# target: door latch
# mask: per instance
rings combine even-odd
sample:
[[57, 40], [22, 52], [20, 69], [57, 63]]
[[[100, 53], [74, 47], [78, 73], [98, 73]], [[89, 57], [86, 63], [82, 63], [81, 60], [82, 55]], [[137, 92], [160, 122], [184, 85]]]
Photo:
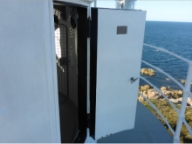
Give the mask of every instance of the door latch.
[[135, 78], [131, 77], [130, 80], [131, 83], [135, 82], [138, 78], [139, 77]]

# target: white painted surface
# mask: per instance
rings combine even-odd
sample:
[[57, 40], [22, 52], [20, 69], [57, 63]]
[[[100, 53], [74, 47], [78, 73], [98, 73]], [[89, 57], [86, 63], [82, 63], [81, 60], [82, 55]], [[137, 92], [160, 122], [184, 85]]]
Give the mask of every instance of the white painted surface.
[[84, 143], [91, 143], [96, 144], [97, 142], [91, 137], [87, 137]]
[[60, 38], [61, 40], [60, 28], [57, 28], [55, 31], [55, 39], [56, 47], [55, 45], [56, 49], [55, 47], [56, 54], [59, 60], [61, 57], [61, 49]]
[[90, 130], [91, 129], [87, 128], [87, 135], [85, 140], [84, 143], [96, 143], [94, 144], [98, 143], [90, 136]]
[[33, 0], [28, 1], [22, 0], [0, 0], [0, 17], [1, 21], [0, 26], [0, 97], [0, 117], [4, 120], [0, 122], [0, 142], [12, 142], [16, 143], [29, 142], [41, 142], [39, 143], [48, 142], [60, 142], [59, 114], [58, 109], [58, 97], [56, 75], [56, 57], [54, 45], [54, 34], [53, 11], [53, 5], [51, 0]]
[[[120, 131], [134, 128], [136, 108], [138, 90], [139, 80], [131, 84], [130, 79], [131, 77], [135, 78], [139, 77], [140, 73], [141, 58], [142, 52], [144, 32], [145, 24], [146, 12], [140, 11], [113, 10], [112, 10], [100, 9], [98, 13], [98, 37], [97, 68], [97, 79], [96, 102], [96, 140], [102, 137], [104, 137], [108, 134], [115, 133]], [[128, 33], [124, 35], [117, 35], [117, 26], [128, 26]]]

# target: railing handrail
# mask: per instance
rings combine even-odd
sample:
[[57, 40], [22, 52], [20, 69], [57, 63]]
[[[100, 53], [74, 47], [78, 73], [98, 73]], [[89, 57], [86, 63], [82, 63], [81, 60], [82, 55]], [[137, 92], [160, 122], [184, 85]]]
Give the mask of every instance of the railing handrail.
[[151, 106], [160, 116], [164, 121], [167, 125], [171, 131], [174, 136], [175, 133], [174, 131], [166, 119], [162, 114], [153, 103], [148, 100], [148, 98], [147, 98], [141, 93], [140, 93], [143, 98], [144, 96], [144, 98]]
[[163, 95], [163, 96], [175, 110], [177, 113], [178, 115], [179, 113], [178, 107], [177, 109], [176, 106], [167, 98], [163, 92], [162, 92], [154, 85], [146, 79], [143, 77], [141, 76], [139, 77], [150, 85], [153, 86], [154, 89], [162, 95]]
[[192, 61], [185, 58], [183, 58], [183, 57], [178, 55], [163, 48], [162, 48], [155, 46], [144, 43], [143, 45], [148, 47], [151, 48], [158, 50], [171, 55], [189, 64], [191, 64], [192, 62]]
[[181, 108], [179, 111], [172, 102], [154, 85], [146, 79], [144, 77], [140, 76], [141, 80], [142, 79], [149, 84], [153, 86], [153, 88], [157, 91], [163, 95], [163, 96], [175, 110], [178, 114], [178, 120], [176, 128], [176, 129], [175, 133], [170, 125], [158, 109], [142, 94], [140, 95], [146, 99], [155, 111], [160, 115], [171, 131], [173, 133], [174, 137], [174, 143], [179, 143], [180, 141], [180, 133], [182, 125], [183, 122], [187, 128], [188, 132], [189, 131], [191, 138], [192, 136], [192, 131], [190, 128], [189, 124], [186, 122], [185, 117], [185, 112], [187, 103], [187, 99], [189, 96], [192, 97], [192, 94], [190, 94], [190, 89], [192, 78], [192, 61], [189, 60], [178, 55], [163, 48], [162, 48], [144, 43], [143, 45], [148, 47], [151, 48], [156, 49], [160, 51], [171, 55], [189, 64], [188, 70], [187, 77], [186, 81], [185, 86], [181, 85], [177, 80], [167, 73], [161, 69], [143, 60], [141, 61], [144, 63], [149, 66], [154, 68], [158, 71], [166, 75], [182, 88], [183, 92], [183, 97], [182, 101]]
[[157, 71], [162, 73], [166, 75], [167, 76], [177, 84], [183, 89], [181, 90], [184, 90], [184, 86], [180, 83], [174, 78], [170, 75], [161, 69], [143, 60], [142, 61], [142, 62], [151, 67], [152, 67], [157, 70]]

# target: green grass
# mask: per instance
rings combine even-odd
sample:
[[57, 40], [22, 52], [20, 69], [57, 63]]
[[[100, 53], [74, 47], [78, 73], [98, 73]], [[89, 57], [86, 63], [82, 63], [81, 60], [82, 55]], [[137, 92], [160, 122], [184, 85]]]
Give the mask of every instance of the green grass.
[[[167, 120], [174, 131], [176, 128], [178, 116], [177, 113], [166, 100], [160, 100], [150, 99], [150, 100], [157, 108]], [[191, 138], [189, 133], [186, 127], [183, 124], [181, 131], [180, 138], [180, 142], [183, 143], [192, 143], [192, 138]], [[172, 134], [168, 127], [163, 120], [158, 114], [150, 105], [147, 101], [142, 101], [141, 103], [151, 111], [162, 123], [167, 129], [170, 134], [172, 135]], [[185, 117], [186, 121], [188, 122], [192, 129], [192, 109], [188, 108], [186, 108]], [[175, 106], [179, 109], [180, 109], [180, 106], [178, 105]]]

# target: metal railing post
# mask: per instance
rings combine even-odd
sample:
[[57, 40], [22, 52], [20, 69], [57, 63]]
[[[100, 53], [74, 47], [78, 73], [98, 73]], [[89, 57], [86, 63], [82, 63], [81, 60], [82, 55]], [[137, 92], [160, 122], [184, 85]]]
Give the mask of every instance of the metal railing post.
[[[142, 62], [153, 68], [154, 68], [159, 72], [163, 73], [164, 74], [173, 80], [176, 84], [182, 88], [183, 92], [183, 96], [180, 110], [178, 112], [178, 109], [174, 106], [173, 105], [168, 99], [166, 99], [177, 112], [178, 113], [178, 117], [176, 129], [174, 134], [173, 135], [173, 143], [180, 143], [180, 135], [183, 122], [184, 123], [186, 127], [189, 132], [191, 137], [192, 137], [192, 131], [190, 125], [186, 122], [185, 118], [185, 114], [187, 103], [188, 98], [191, 97], [192, 99], [192, 93], [191, 95], [190, 90], [192, 79], [192, 61], [180, 56], [169, 51], [163, 48], [161, 48], [147, 44], [144, 43], [143, 45], [153, 49], [156, 49], [160, 51], [171, 55], [187, 63], [188, 63], [188, 71], [185, 86], [181, 85], [181, 83], [180, 83], [170, 75], [165, 72], [159, 68], [154, 66], [151, 64], [147, 62], [142, 60]], [[140, 77], [149, 84], [152, 84], [144, 78]], [[150, 103], [150, 102], [148, 103], [152, 106]], [[158, 89], [157, 87], [156, 89]]]
[[176, 129], [174, 137], [174, 143], [180, 143], [180, 133], [183, 122], [183, 119], [185, 119], [185, 112], [187, 104], [187, 100], [190, 94], [190, 89], [192, 78], [192, 62], [190, 63], [189, 64], [188, 71], [186, 81], [184, 92], [182, 101], [181, 108], [179, 113], [178, 118]]
[[97, 0], [94, 0], [94, 7], [97, 7]]

